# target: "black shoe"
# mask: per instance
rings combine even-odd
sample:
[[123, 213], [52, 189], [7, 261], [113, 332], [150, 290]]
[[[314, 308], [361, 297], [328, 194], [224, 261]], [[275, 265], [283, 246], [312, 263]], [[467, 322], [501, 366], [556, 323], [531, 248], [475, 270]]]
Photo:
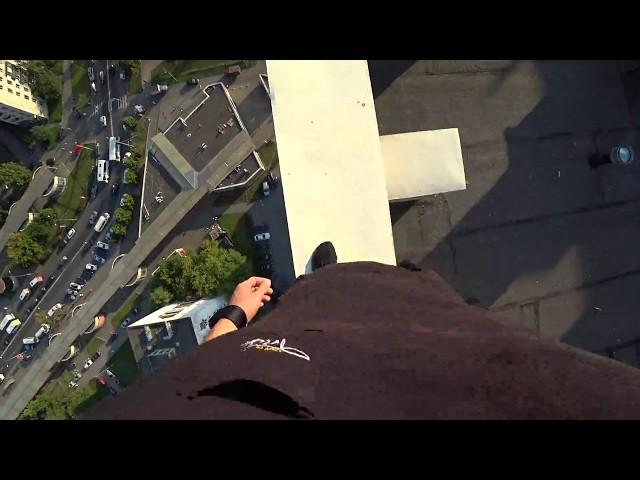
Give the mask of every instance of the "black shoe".
[[314, 271], [324, 266], [337, 263], [337, 257], [335, 249], [331, 242], [327, 241], [320, 244], [315, 250], [312, 255], [312, 270]]

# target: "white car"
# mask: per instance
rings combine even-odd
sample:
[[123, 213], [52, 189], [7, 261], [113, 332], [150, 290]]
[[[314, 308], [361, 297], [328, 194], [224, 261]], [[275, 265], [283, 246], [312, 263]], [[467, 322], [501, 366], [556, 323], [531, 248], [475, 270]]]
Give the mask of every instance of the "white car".
[[97, 271], [98, 267], [95, 265], [91, 263], [87, 263], [85, 267], [86, 270], [94, 272]]
[[126, 78], [126, 76], [124, 72], [120, 72], [120, 75], [119, 76], [121, 80], [125, 80]]
[[49, 333], [50, 329], [50, 325], [46, 324], [43, 323], [40, 328], [35, 334], [34, 337], [38, 340], [39, 340], [45, 335]]
[[71, 289], [78, 291], [82, 289], [83, 287], [84, 286], [73, 282], [71, 282], [69, 286], [70, 286]]
[[94, 255], [94, 257], [93, 257], [95, 261], [101, 264], [104, 264], [106, 260], [102, 257], [98, 255]]
[[88, 369], [93, 363], [93, 362], [89, 357], [85, 363], [83, 367], [84, 370]]
[[75, 236], [76, 232], [77, 231], [73, 228], [71, 228], [68, 232], [65, 238], [65, 243], [67, 243]]
[[262, 188], [264, 196], [269, 196], [270, 192], [270, 190], [269, 185], [267, 181], [264, 181], [262, 184]]
[[100, 124], [104, 127], [108, 126], [107, 125], [107, 120], [106, 116], [102, 115], [101, 117], [100, 115]]
[[256, 242], [269, 240], [270, 238], [270, 233], [268, 232], [263, 232], [265, 233], [261, 233], [254, 236], [254, 239]]
[[51, 317], [52, 315], [53, 317], [54, 313], [62, 308], [62, 304], [60, 303], [58, 303], [52, 307], [51, 308], [47, 313], [47, 315]]
[[43, 281], [43, 277], [39, 275], [37, 276], [35, 276], [29, 283], [29, 287], [33, 288], [34, 287]]
[[108, 251], [110, 247], [109, 244], [104, 242], [99, 241], [95, 243], [97, 247]]

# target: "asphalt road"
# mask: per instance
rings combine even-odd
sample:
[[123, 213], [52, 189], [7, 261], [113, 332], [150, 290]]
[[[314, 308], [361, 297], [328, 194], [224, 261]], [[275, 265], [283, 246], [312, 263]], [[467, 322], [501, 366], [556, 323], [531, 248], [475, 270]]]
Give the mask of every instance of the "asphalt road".
[[[56, 279], [45, 292], [35, 291], [24, 302], [20, 302], [17, 293], [9, 308], [23, 323], [7, 347], [0, 355], [0, 372], [14, 374], [18, 380], [20, 369], [16, 369], [20, 363], [14, 357], [23, 350], [22, 339], [35, 333], [39, 327], [35, 319], [35, 310], [40, 309], [46, 311], [59, 302], [63, 304], [67, 313], [76, 305], [83, 302], [95, 287], [91, 283], [92, 274], [84, 268], [87, 263], [99, 264], [92, 258], [97, 253], [108, 261], [99, 268], [111, 268], [112, 261], [121, 251], [125, 252], [129, 250], [137, 238], [137, 214], [134, 213], [128, 236], [120, 243], [111, 242], [109, 252], [95, 248], [95, 242], [102, 239], [113, 223], [114, 211], [123, 193], [134, 193], [139, 197], [140, 186], [131, 187], [121, 184], [125, 166], [116, 162], [110, 162], [109, 184], [99, 184], [96, 196], [88, 205], [74, 224], [76, 234], [67, 245], [61, 245], [42, 266], [30, 275], [21, 278], [20, 291], [36, 275], [41, 275], [46, 279], [55, 274]], [[127, 142], [130, 135], [122, 130], [122, 118], [131, 113], [125, 108], [126, 100], [127, 82], [119, 79], [119, 71], [113, 76], [108, 76], [107, 61], [97, 61], [94, 67], [96, 76], [96, 93], [92, 95], [91, 104], [81, 111], [88, 114], [82, 118], [72, 113], [69, 122], [69, 131], [63, 143], [54, 153], [57, 168], [67, 175], [73, 167], [68, 160], [76, 155], [69, 150], [74, 143], [96, 142], [100, 144], [100, 158], [108, 158], [108, 137], [113, 134], [121, 137], [122, 142]], [[112, 217], [101, 233], [97, 233], [88, 222], [90, 215], [95, 209], [101, 214], [108, 211]], [[70, 282], [88, 283], [81, 292], [85, 295], [72, 302], [66, 294]], [[111, 194], [111, 186], [116, 182], [122, 185], [117, 195]], [[99, 122], [101, 114], [110, 118], [106, 129]], [[105, 70], [105, 83], [101, 84], [97, 75], [100, 69]], [[61, 269], [58, 260], [67, 255], [68, 260]], [[0, 340], [3, 349], [7, 334], [1, 331]], [[33, 353], [37, 359], [39, 349], [45, 348], [42, 341]], [[122, 157], [128, 148], [124, 145], [120, 147]], [[68, 228], [69, 222], [63, 222]]]

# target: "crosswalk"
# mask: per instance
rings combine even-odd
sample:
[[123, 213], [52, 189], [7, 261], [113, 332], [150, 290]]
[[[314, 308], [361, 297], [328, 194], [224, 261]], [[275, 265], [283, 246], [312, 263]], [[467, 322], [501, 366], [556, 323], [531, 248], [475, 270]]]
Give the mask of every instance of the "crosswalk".
[[128, 102], [127, 95], [124, 95], [120, 97], [112, 97], [109, 103], [109, 110], [110, 114], [113, 110], [127, 109]]

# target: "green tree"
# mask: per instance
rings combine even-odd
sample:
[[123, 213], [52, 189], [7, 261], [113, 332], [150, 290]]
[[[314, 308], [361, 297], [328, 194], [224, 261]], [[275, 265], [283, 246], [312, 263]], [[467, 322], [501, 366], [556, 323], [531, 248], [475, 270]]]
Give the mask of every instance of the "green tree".
[[124, 117], [122, 122], [127, 128], [131, 130], [135, 130], [137, 126], [137, 120], [132, 116], [127, 116], [125, 117]]
[[44, 208], [40, 213], [35, 219], [34, 222], [45, 226], [55, 226], [57, 218], [57, 212], [52, 208]]
[[123, 208], [130, 210], [134, 210], [133, 209], [135, 205], [135, 198], [130, 194], [124, 194], [122, 202], [123, 204]]
[[8, 215], [8, 211], [0, 207], [0, 225], [5, 223], [3, 222], [5, 222]]
[[126, 168], [124, 175], [125, 182], [128, 184], [132, 184], [133, 185], [137, 184], [138, 180], [138, 175], [135, 169]]
[[37, 309], [34, 315], [35, 320], [40, 324], [47, 324], [53, 329], [61, 325], [66, 315], [64, 309], [60, 309], [55, 312], [52, 316], [48, 316], [45, 310]]
[[130, 77], [132, 73], [140, 68], [140, 60], [119, 60], [119, 63], [122, 69], [126, 72], [127, 76], [129, 76]]
[[137, 170], [138, 166], [138, 160], [136, 155], [135, 154], [130, 157], [126, 158], [125, 158], [123, 162], [124, 166], [128, 169]]
[[32, 90], [36, 95], [45, 99], [48, 101], [55, 101], [61, 98], [62, 92], [62, 87], [61, 83], [52, 70], [46, 63], [40, 60], [35, 60], [27, 62], [26, 69], [29, 75]]
[[56, 126], [48, 125], [34, 125], [29, 131], [29, 138], [30, 146], [33, 146], [38, 143], [42, 144], [45, 148], [49, 149], [55, 144], [58, 139], [58, 129]]
[[77, 108], [81, 109], [88, 105], [90, 100], [86, 93], [80, 93], [77, 97], [75, 103]]
[[7, 185], [21, 192], [25, 190], [31, 180], [32, 173], [29, 169], [18, 163], [12, 162], [8, 162], [6, 163], [0, 164], [0, 186]]
[[66, 388], [66, 386], [59, 386], [48, 392], [43, 392], [39, 394], [32, 400], [26, 406], [19, 418], [21, 420], [69, 420], [75, 418], [78, 414], [84, 403], [95, 393], [93, 389], [88, 386], [81, 389], [73, 388]]
[[50, 228], [36, 221], [35, 221], [30, 224], [24, 229], [24, 234], [34, 241], [42, 244], [46, 243], [50, 233]]
[[178, 255], [173, 255], [161, 263], [159, 268], [154, 278], [159, 286], [163, 286], [174, 295], [175, 299], [182, 300], [193, 294], [193, 289], [191, 285], [192, 271], [194, 267], [193, 256], [189, 252], [185, 258]]
[[19, 266], [26, 267], [45, 259], [47, 252], [45, 247], [41, 244], [35, 241], [23, 232], [16, 232], [9, 238], [7, 249], [7, 254], [12, 263]]
[[238, 282], [243, 281], [251, 275], [251, 267], [246, 258], [236, 250], [221, 248], [217, 242], [211, 241], [205, 241], [195, 260], [195, 266], [191, 275], [191, 284], [196, 295], [200, 297], [218, 294], [229, 294]]
[[126, 225], [131, 221], [132, 217], [132, 212], [130, 209], [124, 208], [117, 208], [114, 213], [115, 222], [118, 223]]
[[125, 237], [127, 233], [128, 229], [128, 225], [126, 224], [115, 222], [112, 228], [113, 230], [113, 236], [117, 239], [121, 239]]
[[151, 306], [154, 311], [164, 306], [172, 303], [174, 296], [171, 292], [162, 286], [161, 286], [154, 289], [151, 294], [150, 297]]

